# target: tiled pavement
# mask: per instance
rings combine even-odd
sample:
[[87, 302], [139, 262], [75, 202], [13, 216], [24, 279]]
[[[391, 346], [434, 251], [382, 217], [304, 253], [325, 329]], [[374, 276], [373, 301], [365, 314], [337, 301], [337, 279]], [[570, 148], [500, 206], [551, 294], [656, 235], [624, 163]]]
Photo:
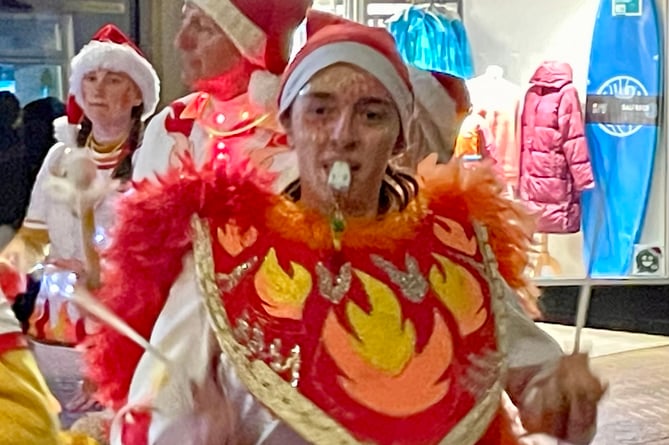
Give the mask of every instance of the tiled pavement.
[[[669, 337], [587, 328], [582, 333], [582, 343], [592, 358], [592, 365], [595, 370], [609, 385], [609, 390], [601, 404], [598, 425], [598, 432], [593, 445], [669, 445]], [[575, 331], [572, 326], [539, 323], [540, 327], [554, 338], [570, 353]]]
[[[591, 344], [593, 368], [610, 384], [609, 392], [601, 405], [598, 430], [594, 445], [669, 445], [669, 338], [607, 331], [588, 330], [584, 336], [586, 344]], [[71, 377], [77, 366], [78, 358], [74, 351], [64, 349], [54, 352], [46, 353], [38, 347], [37, 354], [54, 391], [61, 401], [68, 401], [76, 392], [78, 379]], [[561, 344], [565, 344], [573, 335], [573, 330], [564, 326], [548, 325], [543, 327], [555, 337]], [[67, 426], [76, 416], [72, 413], [63, 413], [62, 419]]]
[[660, 347], [627, 352], [594, 358], [592, 362], [593, 366], [609, 383], [609, 392], [600, 406], [600, 414], [595, 445], [669, 445], [669, 347]]

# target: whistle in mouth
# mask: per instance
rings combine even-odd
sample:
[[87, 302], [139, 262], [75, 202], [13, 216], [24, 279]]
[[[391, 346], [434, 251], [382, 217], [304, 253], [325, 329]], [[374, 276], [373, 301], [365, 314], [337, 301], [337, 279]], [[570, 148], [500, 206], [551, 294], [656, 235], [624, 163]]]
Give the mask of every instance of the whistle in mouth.
[[342, 161], [336, 161], [332, 166], [328, 178], [328, 185], [337, 192], [344, 193], [348, 191], [351, 183], [351, 173], [349, 163]]

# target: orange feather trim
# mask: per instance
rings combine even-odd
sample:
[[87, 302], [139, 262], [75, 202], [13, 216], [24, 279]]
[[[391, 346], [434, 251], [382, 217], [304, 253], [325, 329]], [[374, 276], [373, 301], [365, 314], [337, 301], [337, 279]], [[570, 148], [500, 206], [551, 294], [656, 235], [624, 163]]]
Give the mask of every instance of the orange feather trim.
[[[459, 159], [446, 164], [436, 164], [436, 155], [429, 155], [418, 167], [418, 178], [421, 190], [417, 197], [403, 212], [393, 212], [379, 219], [376, 224], [369, 224], [369, 218], [347, 218], [347, 229], [343, 235], [342, 244], [352, 248], [373, 248], [383, 250], [392, 250], [400, 240], [414, 240], [427, 215], [452, 213], [454, 208], [465, 212], [471, 220], [482, 224], [488, 229], [490, 245], [497, 258], [501, 275], [518, 294], [520, 302], [529, 315], [536, 317], [540, 315], [537, 305], [538, 290], [531, 282], [525, 272], [529, 260], [534, 230], [534, 219], [523, 206], [502, 196], [503, 188], [496, 178], [491, 165], [485, 162], [472, 166], [465, 166]], [[332, 232], [327, 218], [317, 211], [307, 209], [299, 203], [294, 203], [281, 197], [277, 205], [269, 207], [266, 215], [267, 227], [288, 241], [305, 242], [312, 250], [326, 249], [332, 246]]]
[[537, 307], [538, 289], [530, 280], [526, 273], [535, 225], [534, 219], [520, 203], [512, 201], [502, 195], [503, 188], [495, 176], [491, 163], [464, 164], [460, 159], [455, 159], [447, 164], [437, 164], [437, 154], [431, 154], [418, 165], [417, 178], [432, 210], [438, 215], [439, 209], [451, 207], [461, 208], [468, 214], [470, 219], [484, 225], [488, 231], [490, 245], [497, 259], [500, 273], [507, 283], [518, 293], [522, 306], [532, 317], [540, 314]]

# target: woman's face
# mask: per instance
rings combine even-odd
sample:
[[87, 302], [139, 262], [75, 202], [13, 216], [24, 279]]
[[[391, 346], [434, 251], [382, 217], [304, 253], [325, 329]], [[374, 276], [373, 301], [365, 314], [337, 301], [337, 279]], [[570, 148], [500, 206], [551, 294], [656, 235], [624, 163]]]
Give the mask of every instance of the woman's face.
[[401, 126], [399, 114], [390, 94], [376, 78], [362, 69], [347, 64], [339, 64], [326, 68], [315, 75], [295, 100], [285, 124], [288, 136], [298, 156], [303, 201], [322, 210], [332, 209], [335, 201], [328, 185], [328, 178], [330, 170], [335, 161], [346, 161], [351, 169], [351, 185], [348, 193], [338, 200], [344, 214], [355, 216], [374, 214], [377, 210], [380, 191], [386, 168], [399, 139]]
[[99, 69], [85, 74], [82, 80], [82, 90], [83, 102], [82, 106], [84, 113], [94, 125], [107, 125], [117, 122], [130, 121], [132, 108], [141, 104], [142, 100], [141, 92], [133, 80], [125, 73]]

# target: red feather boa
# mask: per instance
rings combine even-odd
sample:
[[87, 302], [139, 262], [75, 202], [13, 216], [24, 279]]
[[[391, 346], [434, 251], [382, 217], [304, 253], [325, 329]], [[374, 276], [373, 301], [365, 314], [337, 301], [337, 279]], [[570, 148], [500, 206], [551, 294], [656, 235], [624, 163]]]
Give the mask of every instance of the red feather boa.
[[[190, 223], [192, 216], [202, 211], [209, 195], [219, 197], [208, 202], [207, 207], [233, 212], [244, 206], [249, 215], [259, 214], [247, 209], [255, 203], [250, 197], [272, 196], [259, 190], [271, 182], [271, 177], [255, 173], [246, 162], [230, 168], [232, 175], [217, 174], [210, 170], [198, 174], [191, 159], [184, 159], [181, 169], [171, 171], [155, 183], [147, 180], [135, 185], [135, 190], [118, 204], [116, 225], [111, 234], [112, 243], [103, 255], [102, 268], [103, 285], [98, 294], [100, 301], [121, 317], [142, 336], [149, 340], [154, 325], [167, 299], [171, 286], [182, 271], [182, 258], [191, 250]], [[88, 336], [83, 343], [85, 374], [97, 385], [99, 402], [116, 410], [124, 405], [135, 368], [144, 350], [108, 326], [102, 326], [100, 330]], [[237, 198], [221, 200], [223, 196]], [[257, 202], [259, 207], [268, 203]]]

